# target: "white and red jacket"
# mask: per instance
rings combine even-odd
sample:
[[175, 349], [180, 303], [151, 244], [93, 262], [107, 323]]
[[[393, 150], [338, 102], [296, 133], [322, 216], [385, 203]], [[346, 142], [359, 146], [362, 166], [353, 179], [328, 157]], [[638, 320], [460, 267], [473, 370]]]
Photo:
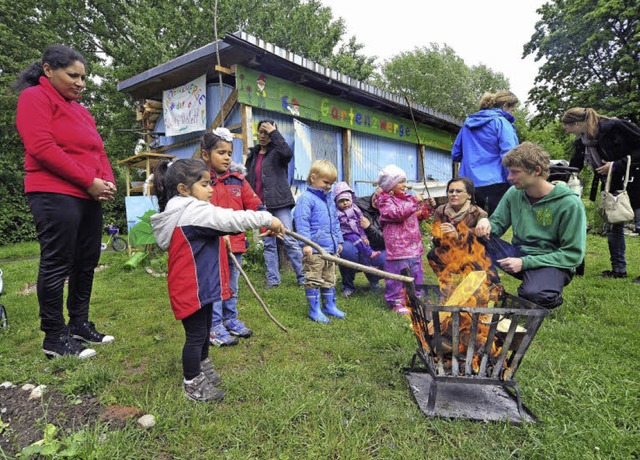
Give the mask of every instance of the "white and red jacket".
[[156, 240], [160, 247], [169, 251], [168, 266], [168, 287], [171, 306], [177, 320], [181, 320], [193, 314], [204, 305], [229, 298], [231, 294], [229, 286], [226, 251], [220, 251], [221, 237], [226, 234], [240, 233], [253, 228], [267, 227], [271, 225], [272, 215], [265, 211], [237, 211], [218, 207], [190, 196], [176, 196], [168, 201], [165, 211], [151, 216], [151, 223]]
[[95, 177], [114, 182], [113, 172], [104, 149], [103, 142], [96, 128], [96, 123], [88, 110], [77, 102], [64, 99], [45, 77], [40, 77], [39, 84], [24, 89], [18, 99], [16, 125], [25, 148], [25, 192], [41, 192], [58, 193], [88, 199], [93, 199], [86, 191], [92, 184]]

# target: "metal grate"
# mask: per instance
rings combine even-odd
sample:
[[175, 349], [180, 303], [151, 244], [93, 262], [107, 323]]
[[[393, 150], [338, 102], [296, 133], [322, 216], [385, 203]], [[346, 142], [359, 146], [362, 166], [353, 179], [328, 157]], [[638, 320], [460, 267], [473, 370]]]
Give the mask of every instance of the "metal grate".
[[[426, 412], [436, 415], [434, 411], [439, 384], [451, 384], [496, 385], [514, 390], [520, 419], [525, 417], [519, 389], [515, 380], [515, 374], [540, 326], [549, 311], [533, 303], [504, 292], [495, 308], [484, 308], [444, 306], [445, 301], [438, 287], [433, 285], [413, 285], [409, 283], [405, 285], [414, 331], [419, 345], [412, 359], [411, 369], [415, 371], [418, 357], [432, 378]], [[441, 313], [450, 314], [450, 325], [445, 332], [442, 326]], [[420, 298], [415, 294], [422, 291]], [[507, 323], [508, 327], [501, 329]]]

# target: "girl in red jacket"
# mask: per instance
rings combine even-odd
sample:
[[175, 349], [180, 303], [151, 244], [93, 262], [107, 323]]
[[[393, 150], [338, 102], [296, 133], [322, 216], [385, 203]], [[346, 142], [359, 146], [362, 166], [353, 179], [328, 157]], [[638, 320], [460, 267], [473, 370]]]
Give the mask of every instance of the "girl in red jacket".
[[[227, 128], [217, 128], [212, 132], [204, 135], [201, 142], [202, 158], [209, 167], [213, 191], [211, 203], [216, 206], [238, 210], [250, 210], [257, 211], [266, 209], [245, 178], [245, 171], [244, 166], [232, 163], [232, 134]], [[249, 338], [253, 332], [239, 319], [237, 310], [239, 271], [229, 256], [228, 266], [231, 297], [220, 302], [214, 303], [210, 336], [211, 344], [222, 346], [234, 345], [238, 343], [237, 337]], [[242, 264], [242, 254], [246, 252], [246, 239], [244, 233], [224, 237], [229, 240], [232, 253], [240, 265]]]

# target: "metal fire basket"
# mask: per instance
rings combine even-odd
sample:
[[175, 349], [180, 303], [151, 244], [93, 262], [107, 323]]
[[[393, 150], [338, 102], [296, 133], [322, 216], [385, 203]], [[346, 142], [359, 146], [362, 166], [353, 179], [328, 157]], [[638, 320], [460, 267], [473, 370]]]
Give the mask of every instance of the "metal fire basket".
[[[536, 304], [504, 292], [494, 308], [444, 306], [445, 300], [438, 286], [405, 283], [405, 287], [418, 346], [406, 374], [417, 401], [425, 415], [480, 420], [508, 420], [513, 423], [538, 420], [523, 405], [519, 388], [515, 380], [515, 374], [545, 317], [549, 314], [548, 310]], [[450, 327], [443, 336], [440, 318], [442, 312], [451, 313]], [[461, 338], [461, 319], [471, 319], [471, 330], [465, 330]], [[462, 340], [466, 340], [467, 350], [462, 354], [459, 349]], [[481, 328], [486, 334], [486, 341], [477, 335]], [[502, 350], [492, 349], [493, 340]], [[416, 290], [423, 293], [420, 299], [416, 294]], [[424, 366], [418, 367], [418, 357]]]

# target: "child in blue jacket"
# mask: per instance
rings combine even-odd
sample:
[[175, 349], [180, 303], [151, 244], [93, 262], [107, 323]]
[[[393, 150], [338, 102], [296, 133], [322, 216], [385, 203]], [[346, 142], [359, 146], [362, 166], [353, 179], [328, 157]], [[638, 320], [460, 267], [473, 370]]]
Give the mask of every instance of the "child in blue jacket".
[[[342, 250], [343, 237], [341, 232], [335, 204], [331, 191], [332, 186], [337, 178], [337, 171], [334, 165], [327, 160], [318, 160], [313, 163], [308, 174], [307, 180], [308, 188], [297, 201], [293, 213], [293, 217], [297, 234], [317, 243], [321, 248], [332, 254], [338, 255]], [[309, 317], [314, 321], [328, 324], [329, 320], [326, 315], [343, 318], [347, 315], [336, 307], [335, 291], [336, 275], [336, 264], [321, 258], [313, 248], [301, 242], [303, 254], [303, 271], [305, 275], [305, 281], [304, 285], [309, 306]]]

